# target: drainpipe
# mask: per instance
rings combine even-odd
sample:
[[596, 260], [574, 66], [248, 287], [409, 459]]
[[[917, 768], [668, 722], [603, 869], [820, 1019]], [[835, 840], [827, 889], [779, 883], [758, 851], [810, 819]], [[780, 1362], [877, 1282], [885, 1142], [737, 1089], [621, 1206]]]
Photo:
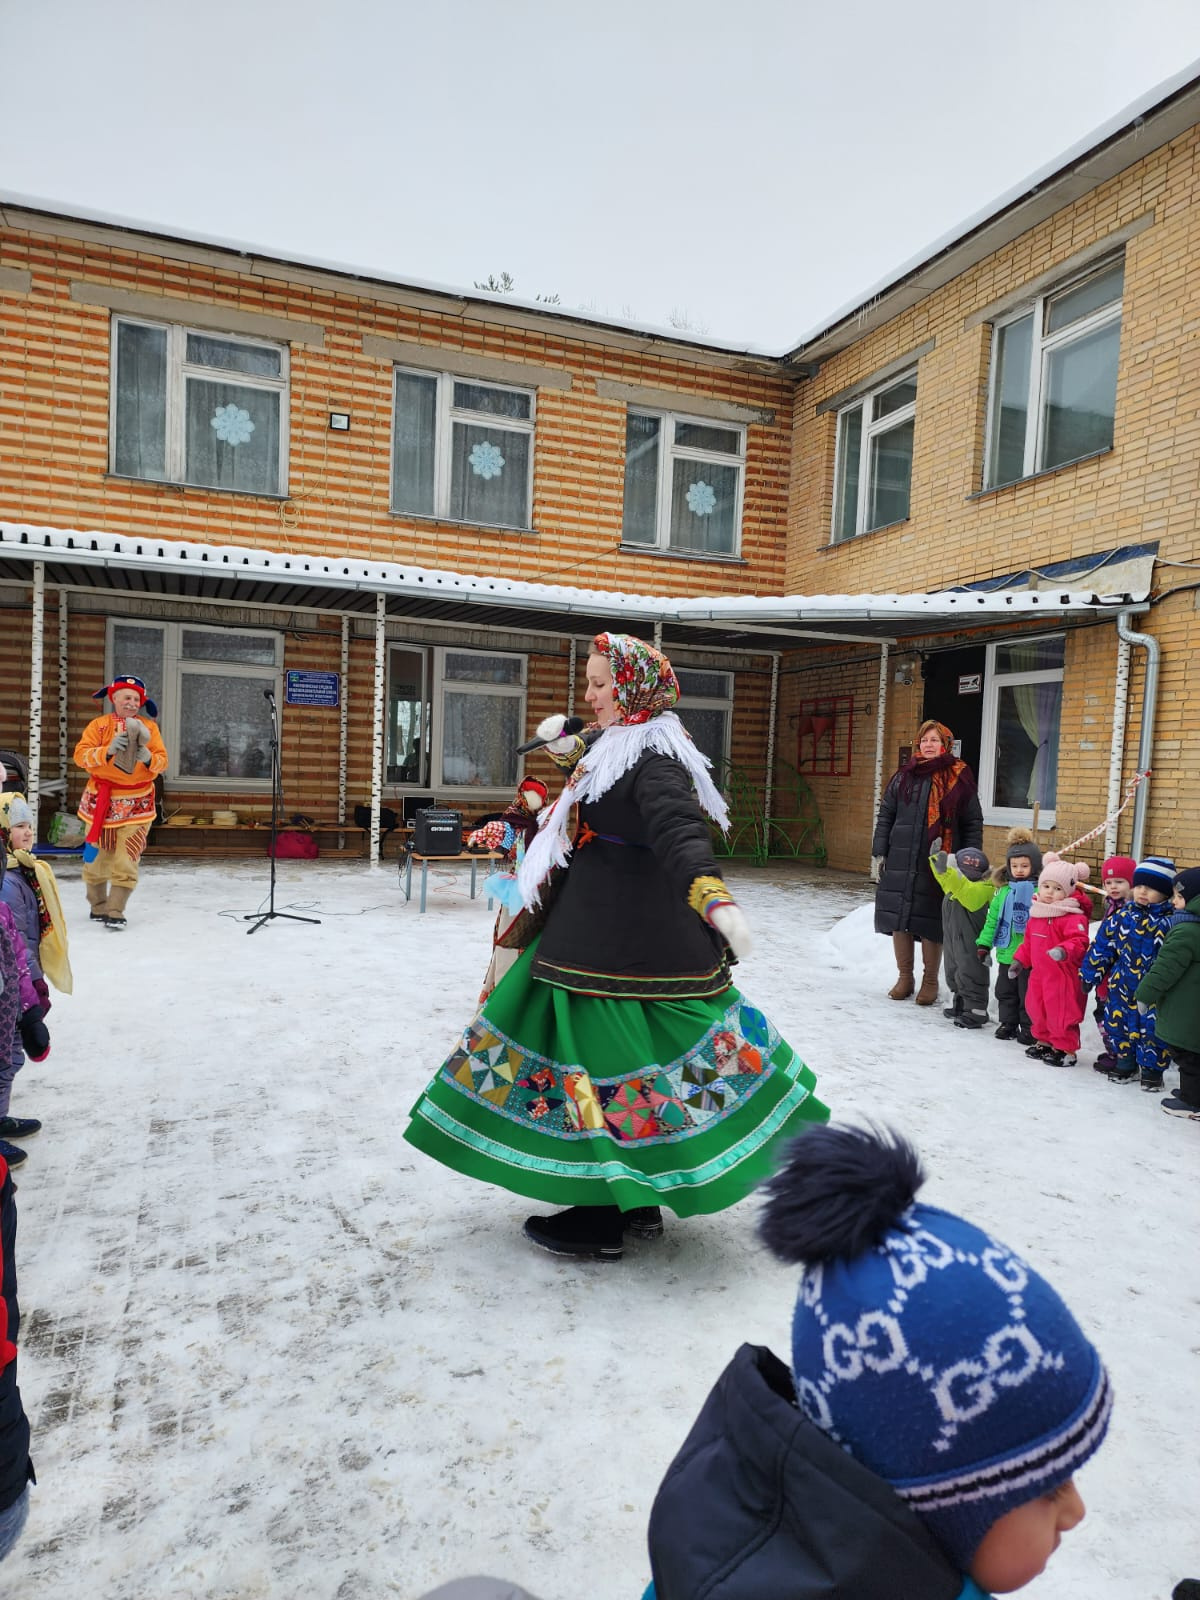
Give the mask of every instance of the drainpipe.
[[[1152, 768], [1153, 738], [1161, 650], [1157, 640], [1152, 635], [1135, 632], [1129, 625], [1130, 609], [1118, 612], [1116, 625], [1119, 639], [1147, 650], [1137, 762], [1137, 771], [1147, 772]], [[1138, 860], [1142, 858], [1148, 798], [1148, 780], [1142, 780], [1135, 793], [1131, 854]]]
[[1120, 805], [1124, 747], [1128, 709], [1128, 694], [1130, 673], [1131, 645], [1125, 638], [1120, 638], [1118, 644], [1117, 672], [1114, 695], [1108, 790], [1105, 813], [1110, 819], [1105, 833], [1104, 850], [1105, 857], [1113, 856], [1117, 852], [1119, 823], [1116, 814]]

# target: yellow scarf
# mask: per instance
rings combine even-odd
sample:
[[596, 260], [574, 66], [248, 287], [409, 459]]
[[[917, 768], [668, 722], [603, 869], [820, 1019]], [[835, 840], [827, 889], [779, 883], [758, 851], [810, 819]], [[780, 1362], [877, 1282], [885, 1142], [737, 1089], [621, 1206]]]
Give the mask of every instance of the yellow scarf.
[[68, 955], [68, 939], [65, 916], [54, 875], [48, 864], [24, 850], [7, 852], [7, 870], [24, 870], [24, 875], [34, 873], [51, 925], [42, 934], [39, 945], [38, 958], [45, 976], [60, 992], [68, 994], [73, 991], [73, 978]]

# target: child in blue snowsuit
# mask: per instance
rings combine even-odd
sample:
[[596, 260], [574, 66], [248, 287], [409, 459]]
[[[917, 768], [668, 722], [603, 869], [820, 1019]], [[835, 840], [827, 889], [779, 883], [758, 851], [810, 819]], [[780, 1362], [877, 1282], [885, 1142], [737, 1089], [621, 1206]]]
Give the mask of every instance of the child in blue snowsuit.
[[1101, 1028], [1116, 1063], [1108, 1072], [1109, 1081], [1130, 1082], [1136, 1079], [1147, 1092], [1161, 1091], [1164, 1074], [1170, 1062], [1167, 1050], [1155, 1036], [1154, 1012], [1139, 1013], [1134, 994], [1162, 945], [1173, 913], [1170, 901], [1176, 874], [1174, 864], [1165, 858], [1149, 856], [1135, 867], [1131, 900], [1101, 922], [1079, 973], [1085, 986], [1092, 989], [1108, 982]]

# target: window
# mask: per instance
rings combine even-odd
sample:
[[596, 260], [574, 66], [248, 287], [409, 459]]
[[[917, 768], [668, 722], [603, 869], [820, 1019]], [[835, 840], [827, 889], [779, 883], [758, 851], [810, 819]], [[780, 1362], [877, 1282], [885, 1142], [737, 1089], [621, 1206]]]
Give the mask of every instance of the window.
[[159, 721], [170, 759], [167, 780], [170, 787], [269, 789], [270, 778], [271, 713], [263, 689], [278, 691], [283, 639], [276, 633], [172, 623], [151, 623], [113, 619], [108, 624], [107, 659], [109, 672], [131, 672], [143, 678], [159, 709]]
[[629, 547], [663, 549], [698, 555], [737, 555], [740, 543], [745, 437], [745, 429], [670, 414], [632, 411], [627, 412], [623, 526], [622, 543]]
[[988, 645], [985, 675], [979, 785], [988, 824], [1028, 823], [1033, 805], [1038, 805], [1040, 825], [1053, 825], [1055, 813], [1060, 723], [1066, 638], [1059, 636]]
[[867, 395], [838, 413], [833, 540], [834, 544], [909, 517], [917, 379], [914, 371]]
[[710, 761], [719, 783], [729, 757], [733, 699], [733, 677], [732, 673], [677, 669], [676, 674], [680, 684], [681, 698], [676, 710], [695, 744]]
[[1124, 258], [1107, 261], [994, 326], [984, 488], [992, 488], [1112, 447], [1122, 304]]
[[389, 651], [388, 718], [386, 732], [387, 782], [414, 788], [512, 790], [520, 777], [517, 747], [525, 733], [525, 660], [524, 656], [416, 646], [395, 646]]
[[451, 375], [395, 369], [392, 492], [392, 511], [526, 530], [530, 526], [535, 403], [533, 391], [460, 380]]
[[123, 317], [114, 319], [112, 399], [110, 421], [111, 471], [122, 476], [265, 494], [286, 494], [288, 352], [285, 346], [207, 333], [181, 326], [135, 321]]

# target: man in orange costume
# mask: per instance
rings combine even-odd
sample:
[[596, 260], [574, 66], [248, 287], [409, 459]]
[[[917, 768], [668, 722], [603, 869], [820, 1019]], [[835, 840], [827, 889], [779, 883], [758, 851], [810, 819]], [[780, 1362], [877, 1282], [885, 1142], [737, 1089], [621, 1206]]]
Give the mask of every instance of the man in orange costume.
[[119, 675], [92, 697], [111, 701], [112, 711], [96, 718], [86, 726], [74, 752], [74, 761], [88, 776], [77, 814], [88, 826], [82, 873], [93, 922], [99, 922], [113, 932], [125, 929], [125, 906], [138, 881], [138, 864], [156, 813], [155, 778], [168, 767], [168, 755], [155, 722], [156, 706], [147, 697], [145, 682], [133, 675]]

